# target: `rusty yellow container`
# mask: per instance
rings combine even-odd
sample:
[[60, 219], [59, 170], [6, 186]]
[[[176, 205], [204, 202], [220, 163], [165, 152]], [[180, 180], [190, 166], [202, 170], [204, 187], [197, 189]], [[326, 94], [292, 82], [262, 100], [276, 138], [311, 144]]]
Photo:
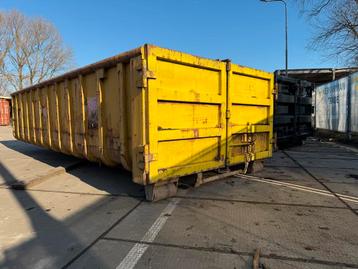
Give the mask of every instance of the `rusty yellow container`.
[[120, 165], [131, 171], [135, 183], [152, 186], [174, 181], [182, 176], [269, 157], [272, 155], [273, 74], [233, 64], [231, 62], [206, 59], [180, 52], [149, 45], [144, 46], [71, 72], [13, 94], [14, 135], [17, 139], [89, 160], [113, 166]]

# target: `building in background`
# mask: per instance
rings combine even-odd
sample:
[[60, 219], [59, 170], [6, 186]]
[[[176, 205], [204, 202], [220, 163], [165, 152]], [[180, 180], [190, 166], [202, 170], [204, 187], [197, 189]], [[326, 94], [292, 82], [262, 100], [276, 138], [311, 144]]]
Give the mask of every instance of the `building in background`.
[[[288, 75], [289, 77], [307, 81], [317, 84], [315, 85], [320, 85], [326, 83], [345, 77], [355, 72], [358, 72], [358, 67], [346, 67], [344, 68], [321, 68], [299, 69], [288, 69]], [[285, 70], [277, 70], [274, 72], [278, 75], [285, 75]]]

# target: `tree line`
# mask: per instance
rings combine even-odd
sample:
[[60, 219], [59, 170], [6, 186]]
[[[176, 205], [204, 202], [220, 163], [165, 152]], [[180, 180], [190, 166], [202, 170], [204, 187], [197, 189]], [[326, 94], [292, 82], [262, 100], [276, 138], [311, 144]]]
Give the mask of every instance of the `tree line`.
[[312, 23], [314, 34], [309, 46], [309, 48], [321, 51], [325, 56], [330, 58], [333, 57], [345, 64], [351, 66], [358, 66], [358, 0], [297, 0], [302, 11]]
[[60, 34], [53, 24], [41, 18], [30, 18], [17, 11], [12, 11], [8, 12], [0, 12], [0, 95], [6, 95], [14, 91], [22, 89], [53, 77], [53, 76], [69, 67], [72, 59], [72, 53], [71, 49], [65, 46]]

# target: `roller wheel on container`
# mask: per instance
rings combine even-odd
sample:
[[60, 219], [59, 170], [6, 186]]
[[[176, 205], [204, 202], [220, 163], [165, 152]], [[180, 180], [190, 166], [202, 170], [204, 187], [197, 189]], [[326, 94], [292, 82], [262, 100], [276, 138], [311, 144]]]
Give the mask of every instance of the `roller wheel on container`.
[[163, 184], [159, 185], [155, 184], [152, 184], [145, 186], [145, 190], [146, 200], [149, 201], [156, 201], [164, 199], [175, 196], [177, 192], [177, 182], [170, 182]]
[[263, 161], [259, 160], [255, 160], [257, 161], [251, 161], [249, 164], [248, 168], [247, 173], [252, 174], [252, 173], [256, 173], [262, 170], [264, 167]]

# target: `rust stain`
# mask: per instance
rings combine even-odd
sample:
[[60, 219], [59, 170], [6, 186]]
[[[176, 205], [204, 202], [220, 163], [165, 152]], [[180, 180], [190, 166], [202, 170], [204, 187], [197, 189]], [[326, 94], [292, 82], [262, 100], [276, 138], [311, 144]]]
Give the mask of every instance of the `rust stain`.
[[190, 92], [194, 94], [194, 97], [195, 101], [199, 102], [200, 100], [200, 93], [195, 91], [196, 90], [191, 89]]
[[195, 128], [196, 129], [193, 129], [194, 136], [195, 138], [199, 137], [199, 129]]

